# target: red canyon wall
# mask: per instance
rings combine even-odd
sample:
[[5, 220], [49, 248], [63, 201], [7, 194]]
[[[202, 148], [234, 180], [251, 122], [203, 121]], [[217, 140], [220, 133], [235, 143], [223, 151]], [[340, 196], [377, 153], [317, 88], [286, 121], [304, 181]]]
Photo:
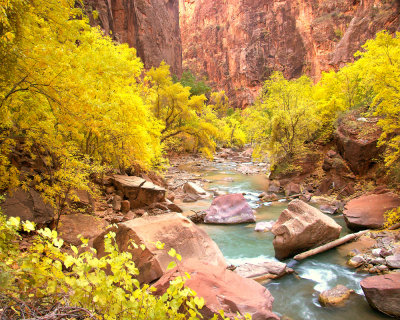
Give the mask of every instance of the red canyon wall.
[[[146, 68], [159, 65], [162, 60], [171, 66], [171, 71], [179, 76], [182, 72], [182, 50], [179, 25], [179, 0], [85, 0], [85, 6], [91, 20], [91, 25], [99, 25], [104, 30], [105, 34], [110, 34], [116, 40], [120, 42], [127, 43], [132, 47], [137, 48], [137, 53], [141, 58], [144, 63]], [[90, 13], [95, 10], [100, 14], [96, 20]]]
[[317, 81], [322, 71], [339, 67], [353, 59], [353, 55], [367, 39], [372, 38], [376, 32], [386, 28], [392, 31], [399, 30], [399, 0], [378, 1], [374, 0], [195, 0], [189, 3], [180, 0], [180, 20], [184, 66], [208, 78], [219, 89], [224, 89], [236, 107], [244, 107], [253, 102], [266, 78], [274, 70], [280, 70], [288, 77], [297, 77], [306, 72]]

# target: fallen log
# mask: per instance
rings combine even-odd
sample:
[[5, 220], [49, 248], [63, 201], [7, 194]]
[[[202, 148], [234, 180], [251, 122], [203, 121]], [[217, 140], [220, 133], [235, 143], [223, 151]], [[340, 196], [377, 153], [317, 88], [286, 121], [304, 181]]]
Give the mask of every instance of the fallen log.
[[350, 234], [321, 246], [304, 252], [295, 256], [294, 259], [298, 261], [302, 260], [314, 255], [321, 253], [338, 246], [348, 242], [370, 231], [371, 230], [364, 230], [359, 232]]

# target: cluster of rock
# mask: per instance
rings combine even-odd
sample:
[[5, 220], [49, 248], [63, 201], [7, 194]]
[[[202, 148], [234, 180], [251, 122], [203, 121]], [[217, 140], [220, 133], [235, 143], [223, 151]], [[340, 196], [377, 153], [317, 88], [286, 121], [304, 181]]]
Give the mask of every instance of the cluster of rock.
[[383, 231], [379, 232], [370, 232], [369, 237], [375, 238], [374, 247], [376, 247], [363, 253], [356, 249], [351, 252], [352, 257], [348, 260], [348, 265], [354, 268], [359, 268], [370, 273], [382, 273], [390, 270], [400, 272], [400, 245], [398, 242], [400, 239], [400, 232], [392, 231]]

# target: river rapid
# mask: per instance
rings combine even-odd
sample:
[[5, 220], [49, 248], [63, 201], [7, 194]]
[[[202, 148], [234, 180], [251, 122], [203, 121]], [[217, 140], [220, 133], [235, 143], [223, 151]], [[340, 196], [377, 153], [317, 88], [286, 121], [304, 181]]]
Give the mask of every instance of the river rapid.
[[[361, 320], [392, 319], [375, 311], [369, 306], [358, 283], [369, 274], [358, 273], [346, 266], [345, 256], [337, 248], [326, 252], [297, 263], [290, 259], [285, 262], [294, 269], [295, 273], [273, 281], [262, 284], [270, 291], [274, 298], [273, 311], [280, 316], [288, 319], [297, 320], [310, 319], [337, 320], [342, 319]], [[276, 220], [280, 214], [287, 206], [287, 202], [259, 204], [258, 195], [266, 189], [266, 175], [245, 175], [237, 172], [238, 163], [226, 161], [221, 162], [210, 162], [205, 166], [199, 166], [194, 163], [190, 163], [180, 166], [181, 170], [188, 171], [205, 181], [204, 186], [205, 190], [216, 189], [228, 193], [244, 193], [251, 207], [255, 209], [257, 222], [263, 221]], [[202, 225], [198, 225], [205, 230], [218, 245], [229, 264], [238, 265], [247, 262], [260, 262], [266, 260], [275, 260], [272, 242], [273, 236], [270, 232], [262, 233], [254, 231], [255, 224], [227, 225]], [[338, 283], [356, 291], [343, 307], [321, 307], [318, 301], [318, 294], [324, 290], [334, 288]], [[194, 210], [205, 210], [211, 204], [211, 199], [188, 203], [179, 203], [185, 211]], [[333, 217], [343, 227], [342, 235], [349, 232], [341, 216]]]

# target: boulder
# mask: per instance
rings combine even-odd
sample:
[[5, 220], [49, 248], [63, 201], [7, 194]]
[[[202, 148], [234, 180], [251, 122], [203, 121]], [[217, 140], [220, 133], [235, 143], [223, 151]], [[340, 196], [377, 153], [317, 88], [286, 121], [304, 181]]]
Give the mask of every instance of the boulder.
[[375, 308], [381, 312], [394, 317], [400, 317], [400, 273], [395, 273], [378, 276], [374, 276], [363, 279], [360, 284], [363, 291], [367, 300], [371, 307]]
[[301, 192], [301, 186], [298, 184], [291, 182], [284, 187], [286, 197], [294, 195], [302, 193]]
[[202, 187], [195, 183], [191, 182], [186, 182], [183, 187], [184, 192], [189, 194], [194, 195], [201, 197], [206, 197], [207, 195], [207, 193]]
[[193, 260], [189, 261], [184, 261], [183, 265], [179, 265], [179, 271], [174, 269], [165, 274], [159, 281], [154, 284], [157, 289], [156, 294], [161, 295], [166, 291], [169, 286], [170, 281], [184, 272], [188, 272], [191, 277], [186, 281], [185, 285], [195, 291], [199, 297], [203, 297], [205, 301], [204, 307], [199, 311], [205, 319], [211, 319], [213, 315], [221, 310], [225, 312], [225, 317], [232, 319], [236, 316], [238, 312], [242, 314], [249, 313], [253, 320], [265, 320], [280, 319], [272, 311], [272, 304], [274, 299], [268, 290], [254, 280], [244, 278], [235, 273], [221, 266], [214, 266], [206, 262]]
[[261, 281], [268, 279], [276, 279], [294, 271], [287, 267], [286, 263], [279, 262], [270, 260], [272, 261], [266, 261], [259, 263], [254, 264], [250, 263], [246, 263], [237, 267], [234, 271], [241, 276], [245, 278], [250, 278], [254, 280]]
[[352, 290], [342, 285], [338, 285], [332, 289], [324, 291], [320, 294], [318, 299], [319, 301], [322, 306], [338, 306], [344, 304], [346, 300], [350, 297], [351, 293], [354, 293], [354, 290]]
[[233, 224], [255, 222], [254, 212], [245, 199], [243, 195], [238, 193], [239, 194], [233, 194], [223, 195], [215, 198], [212, 203], [210, 207], [206, 211], [206, 216], [204, 220], [205, 223], [220, 224]]
[[265, 194], [261, 199], [263, 201], [270, 202], [274, 201], [278, 201], [279, 200], [278, 196], [274, 193], [267, 193], [269, 194]]
[[112, 203], [113, 210], [116, 211], [120, 211], [121, 209], [122, 201], [122, 197], [118, 195], [114, 195]]
[[100, 234], [106, 229], [108, 224], [103, 220], [94, 216], [85, 214], [71, 214], [67, 215], [61, 215], [60, 222], [58, 228], [58, 232], [61, 238], [66, 242], [73, 245], [77, 246], [81, 244], [80, 239], [76, 236], [80, 235], [85, 238], [90, 240], [96, 237]]
[[179, 206], [174, 203], [168, 203], [168, 205], [167, 206], [170, 211], [174, 212], [181, 213], [183, 212], [182, 208], [179, 207]]
[[349, 259], [347, 263], [350, 267], [357, 268], [365, 264], [366, 262], [362, 255], [357, 255]]
[[341, 226], [336, 223], [333, 219], [325, 215], [315, 208], [307, 204], [300, 200], [294, 200], [289, 203], [288, 208], [283, 211], [271, 231], [275, 236], [273, 242], [275, 253], [275, 257], [281, 260], [310, 249], [324, 244], [339, 238], [341, 230]]
[[35, 223], [40, 227], [45, 226], [53, 222], [55, 214], [53, 208], [49, 204], [45, 203], [38, 192], [33, 189], [29, 189], [27, 192], [21, 189], [17, 189], [12, 193], [7, 194], [4, 201], [1, 205], [2, 212], [9, 217], [20, 217], [22, 221], [28, 220]]
[[86, 212], [89, 213], [93, 213], [94, 211], [94, 206], [95, 202], [91, 194], [86, 190], [75, 190], [75, 193], [77, 197], [79, 200], [75, 201], [74, 202], [75, 205], [80, 208], [86, 209]]
[[371, 194], [362, 196], [349, 201], [346, 205], [343, 212], [346, 223], [349, 228], [356, 231], [366, 229], [379, 229], [383, 227], [385, 221], [384, 214], [387, 211], [400, 206], [400, 197], [394, 193], [389, 192], [381, 194]]
[[[161, 277], [172, 259], [167, 252], [173, 247], [181, 256], [184, 261], [194, 257], [200, 261], [205, 261], [214, 266], [226, 267], [226, 262], [221, 252], [216, 244], [206, 233], [189, 220], [178, 213], [169, 213], [163, 215], [138, 218], [119, 224], [117, 228], [109, 229], [116, 232], [116, 241], [121, 251], [127, 251], [131, 252], [136, 265], [140, 273], [137, 279], [142, 283], [149, 283]], [[104, 235], [110, 231], [106, 231], [95, 239], [93, 245], [98, 252], [99, 257], [104, 255]], [[147, 249], [134, 248], [129, 245], [132, 240], [138, 245], [144, 244]], [[158, 240], [165, 244], [165, 248], [162, 250], [157, 249], [155, 244]]]
[[280, 189], [281, 185], [280, 187], [280, 182], [276, 180], [270, 180], [268, 184], [267, 191], [273, 193], [279, 193]]
[[267, 221], [257, 222], [254, 230], [258, 232], [262, 232], [269, 231], [271, 230], [275, 222], [276, 221], [270, 220], [272, 221]]
[[387, 265], [391, 268], [396, 269], [400, 269], [400, 254], [394, 254], [396, 255], [387, 256], [385, 260]]
[[[343, 121], [339, 126], [335, 133], [335, 139], [338, 150], [341, 155], [348, 163], [353, 172], [359, 175], [364, 175], [375, 162], [377, 158], [381, 155], [382, 149], [377, 147], [377, 144], [380, 133], [378, 126], [376, 124], [368, 123], [366, 125], [371, 132], [368, 136], [358, 136], [358, 132], [355, 133], [353, 129], [346, 125], [346, 121]], [[362, 132], [361, 128], [359, 128], [359, 132]]]
[[124, 213], [128, 213], [130, 210], [130, 204], [129, 200], [123, 200], [121, 203], [121, 212]]
[[131, 208], [137, 208], [147, 206], [157, 202], [162, 202], [165, 200], [165, 196], [166, 190], [162, 187], [156, 185], [142, 178], [134, 176], [114, 175], [113, 178], [113, 183], [117, 190], [120, 191], [124, 198], [129, 199]]

